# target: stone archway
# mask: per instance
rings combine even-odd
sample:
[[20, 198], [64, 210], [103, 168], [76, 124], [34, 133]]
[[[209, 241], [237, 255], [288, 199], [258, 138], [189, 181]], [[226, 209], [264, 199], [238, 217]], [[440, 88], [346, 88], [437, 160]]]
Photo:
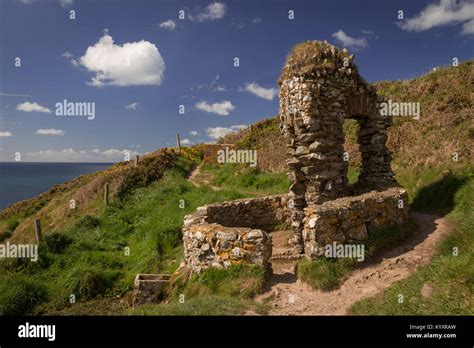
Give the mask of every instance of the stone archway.
[[[275, 226], [285, 225], [290, 221], [292, 228], [289, 244], [294, 255], [282, 255], [286, 258], [301, 257], [303, 252], [310, 258], [323, 256], [325, 247], [334, 243], [359, 244], [368, 238], [368, 233], [385, 226], [403, 223], [409, 217], [408, 198], [405, 190], [397, 186], [390, 168], [391, 157], [386, 146], [387, 130], [392, 121], [390, 117], [381, 117], [378, 111], [382, 100], [373, 88], [360, 77], [353, 61], [354, 56], [327, 43], [313, 41], [297, 45], [287, 58], [280, 81], [280, 129], [287, 142], [289, 174], [292, 183], [289, 194], [233, 201], [199, 207], [194, 214], [186, 216], [183, 227], [184, 261], [187, 267], [197, 273], [209, 267], [221, 268], [238, 263], [252, 263], [267, 267], [273, 254], [271, 234]], [[349, 187], [347, 177], [348, 163], [343, 160], [344, 148], [343, 122], [348, 118], [355, 118], [359, 123], [358, 139], [362, 158], [361, 172], [357, 186]]]
[[362, 160], [358, 191], [383, 187], [394, 183], [393, 175], [390, 165], [391, 157], [386, 146], [387, 129], [392, 123], [391, 117], [381, 117], [378, 112], [381, 99], [376, 92], [358, 73], [358, 69], [353, 62], [354, 56], [348, 54], [347, 50], [339, 50], [326, 42], [310, 41], [295, 46], [287, 58], [280, 80], [280, 128], [287, 142], [287, 163], [290, 169], [289, 177], [292, 182], [289, 194], [293, 235], [290, 243], [299, 254], [304, 248], [302, 236], [306, 207], [349, 195], [349, 189], [347, 179], [348, 164], [343, 160], [344, 142], [343, 124], [345, 118], [355, 118], [359, 123], [358, 139]]

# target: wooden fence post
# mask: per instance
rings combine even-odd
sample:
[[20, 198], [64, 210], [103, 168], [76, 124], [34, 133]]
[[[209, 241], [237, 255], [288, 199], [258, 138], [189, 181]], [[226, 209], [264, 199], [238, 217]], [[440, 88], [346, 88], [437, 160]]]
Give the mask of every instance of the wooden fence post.
[[41, 243], [42, 239], [41, 224], [40, 220], [41, 219], [37, 218], [35, 220], [35, 227], [36, 239], [38, 244]]
[[178, 151], [181, 152], [181, 146], [179, 133], [176, 134], [177, 140]]
[[107, 206], [109, 202], [109, 187], [108, 183], [105, 183], [104, 190], [104, 202], [105, 206]]
[[139, 162], [139, 155], [136, 155], [135, 160], [135, 167], [137, 167]]

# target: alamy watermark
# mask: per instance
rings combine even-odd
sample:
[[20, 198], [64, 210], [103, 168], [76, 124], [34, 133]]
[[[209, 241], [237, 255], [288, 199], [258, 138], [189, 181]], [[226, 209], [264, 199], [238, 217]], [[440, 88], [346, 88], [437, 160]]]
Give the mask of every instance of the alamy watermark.
[[364, 244], [340, 244], [333, 242], [334, 243], [325, 245], [325, 252], [324, 254], [326, 258], [356, 258], [360, 262], [364, 261], [365, 257], [365, 248]]
[[229, 146], [224, 149], [220, 149], [217, 153], [218, 157], [217, 158], [217, 162], [221, 164], [228, 163], [248, 163], [252, 167], [257, 167], [257, 150], [244, 150], [238, 149], [240, 150], [229, 149]]
[[379, 112], [381, 116], [396, 116], [411, 117], [416, 120], [420, 119], [420, 102], [395, 102], [389, 99], [387, 102], [383, 102], [380, 104], [380, 108]]
[[55, 105], [56, 110], [55, 111], [56, 116], [72, 116], [87, 117], [88, 120], [92, 120], [95, 119], [95, 102], [69, 102], [65, 99], [61, 102], [57, 102]]
[[0, 244], [0, 259], [5, 258], [28, 258], [32, 260], [30, 261], [36, 262], [38, 259], [38, 244], [10, 244], [7, 240], [6, 244]]

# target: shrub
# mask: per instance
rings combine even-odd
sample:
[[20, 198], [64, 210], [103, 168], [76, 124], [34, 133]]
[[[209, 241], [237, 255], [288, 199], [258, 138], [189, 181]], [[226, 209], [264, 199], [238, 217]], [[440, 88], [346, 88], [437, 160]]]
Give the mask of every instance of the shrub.
[[83, 299], [90, 299], [104, 293], [107, 287], [107, 279], [103, 273], [93, 269], [80, 266], [71, 270], [69, 274], [65, 278], [65, 288], [68, 294], [73, 294], [77, 297]]
[[100, 224], [100, 220], [97, 218], [93, 216], [89, 215], [85, 215], [78, 220], [75, 225], [75, 228], [81, 230], [89, 230], [97, 228]]
[[1, 279], [0, 284], [0, 315], [23, 315], [28, 313], [37, 305], [46, 300], [47, 294], [44, 286], [19, 274], [15, 274]]
[[57, 232], [55, 232], [43, 238], [48, 250], [53, 253], [59, 254], [70, 245], [73, 241], [70, 237], [64, 234]]
[[6, 228], [8, 230], [6, 231], [13, 232], [19, 224], [19, 221], [15, 220], [12, 220], [8, 221]]

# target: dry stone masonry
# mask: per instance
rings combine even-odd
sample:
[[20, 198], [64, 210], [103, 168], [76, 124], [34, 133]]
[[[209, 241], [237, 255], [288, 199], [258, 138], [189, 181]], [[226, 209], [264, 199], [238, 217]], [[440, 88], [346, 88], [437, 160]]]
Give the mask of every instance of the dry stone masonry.
[[185, 264], [196, 273], [200, 273], [202, 269], [211, 267], [220, 268], [244, 262], [261, 265], [266, 268], [272, 252], [270, 236], [267, 232], [279, 224], [289, 220], [288, 200], [286, 195], [277, 195], [262, 198], [238, 200], [200, 207], [194, 214], [185, 216], [183, 231], [184, 251]]
[[374, 231], [383, 226], [401, 224], [409, 218], [409, 212], [405, 207], [408, 203], [408, 196], [404, 189], [394, 187], [380, 192], [374, 191], [357, 196], [351, 196], [325, 202], [320, 205], [313, 205], [305, 209], [304, 227], [303, 232], [304, 248], [306, 256], [313, 258], [324, 255], [324, 247], [334, 242], [355, 244], [366, 240], [368, 236], [368, 231]]
[[[183, 231], [185, 264], [197, 273], [208, 267], [226, 267], [231, 264], [245, 262], [267, 266], [271, 253], [271, 233], [278, 225], [291, 223], [292, 233], [289, 243], [295, 255], [304, 253], [310, 258], [321, 256], [325, 245], [335, 243], [360, 243], [378, 228], [402, 223], [409, 218], [407, 194], [396, 182], [390, 166], [391, 156], [386, 145], [388, 127], [392, 125], [392, 117], [380, 115], [379, 111], [384, 100], [359, 74], [352, 55], [325, 42], [309, 41], [296, 46], [287, 58], [280, 80], [280, 129], [287, 142], [287, 163], [292, 184], [288, 195], [273, 196], [255, 199], [240, 200], [201, 207], [192, 215], [186, 216]], [[344, 160], [344, 139], [343, 124], [346, 119], [356, 119], [359, 125], [358, 140], [362, 161], [357, 185], [349, 185], [347, 180], [348, 162]]]
[[304, 213], [305, 207], [348, 195], [350, 192], [347, 179], [348, 162], [343, 160], [344, 150], [344, 139], [343, 124], [345, 119], [352, 118], [357, 120], [360, 126], [358, 137], [362, 160], [361, 172], [359, 182], [361, 187], [380, 187], [394, 183], [390, 165], [391, 157], [385, 144], [387, 137], [387, 127], [393, 123], [390, 117], [379, 117], [380, 102], [384, 100], [377, 96], [375, 89], [366, 83], [359, 75], [356, 67], [353, 62], [354, 56], [349, 54], [345, 49], [341, 51], [328, 43], [312, 41], [300, 44], [295, 47], [288, 57], [280, 79], [280, 128], [287, 141], [289, 174], [290, 179], [293, 183], [290, 189], [290, 203], [292, 210], [292, 226], [294, 230], [292, 241], [296, 252], [302, 252], [304, 247], [302, 237]]

